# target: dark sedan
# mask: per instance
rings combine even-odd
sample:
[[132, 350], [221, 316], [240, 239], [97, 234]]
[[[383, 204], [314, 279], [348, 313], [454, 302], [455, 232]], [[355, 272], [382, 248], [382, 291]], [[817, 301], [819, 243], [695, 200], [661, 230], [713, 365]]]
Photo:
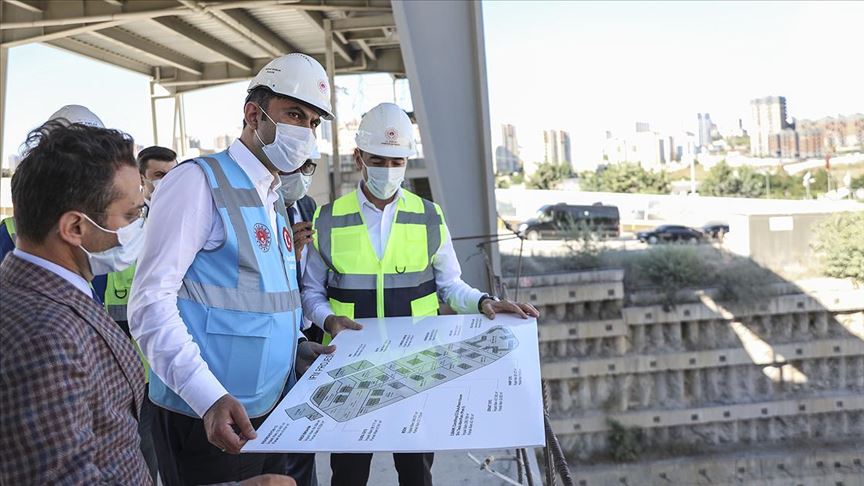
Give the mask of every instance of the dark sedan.
[[708, 223], [702, 227], [702, 232], [705, 236], [715, 240], [722, 240], [726, 234], [730, 231], [729, 225], [724, 223]]
[[686, 226], [670, 225], [661, 225], [650, 231], [636, 233], [639, 241], [651, 244], [676, 242], [697, 243], [702, 240], [703, 234], [698, 230]]

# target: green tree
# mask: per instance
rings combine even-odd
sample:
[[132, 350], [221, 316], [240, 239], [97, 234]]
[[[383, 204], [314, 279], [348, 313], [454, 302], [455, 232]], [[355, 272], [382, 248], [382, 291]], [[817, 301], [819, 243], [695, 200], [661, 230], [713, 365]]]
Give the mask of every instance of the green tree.
[[704, 195], [716, 196], [720, 197], [727, 196], [737, 196], [741, 188], [741, 181], [736, 175], [731, 167], [727, 164], [724, 159], [711, 168], [700, 185], [700, 192]]
[[596, 172], [586, 172], [582, 174], [580, 184], [583, 190], [589, 191], [658, 194], [668, 193], [670, 189], [669, 179], [665, 171], [656, 172], [646, 170], [636, 163], [619, 163], [600, 167]]
[[554, 164], [545, 162], [538, 165], [535, 173], [526, 180], [526, 187], [534, 189], [554, 189], [562, 180], [572, 176], [572, 167], [568, 164]]
[[766, 176], [757, 172], [752, 167], [742, 167], [737, 172], [737, 176], [740, 181], [740, 185], [738, 195], [742, 197], [757, 198], [765, 196], [766, 190]]
[[864, 212], [859, 211], [834, 214], [826, 221], [817, 227], [816, 238], [813, 248], [821, 258], [824, 268], [825, 274], [830, 277], [851, 279], [860, 284], [864, 284]]

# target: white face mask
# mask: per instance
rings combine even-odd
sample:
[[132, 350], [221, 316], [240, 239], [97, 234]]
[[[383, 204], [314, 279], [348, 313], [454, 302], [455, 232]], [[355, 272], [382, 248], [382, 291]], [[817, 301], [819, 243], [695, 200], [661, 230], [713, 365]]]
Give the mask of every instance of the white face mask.
[[384, 200], [389, 199], [401, 186], [405, 176], [406, 166], [389, 168], [385, 167], [370, 167], [361, 161], [366, 169], [366, 186], [375, 197]]
[[311, 184], [312, 176], [307, 176], [298, 172], [280, 176], [281, 184], [279, 191], [283, 198], [285, 203], [289, 205], [299, 200], [305, 196]]
[[144, 218], [139, 218], [126, 226], [114, 231], [103, 228], [85, 214], [84, 215], [89, 221], [100, 230], [109, 233], [116, 234], [119, 244], [101, 252], [91, 253], [82, 246], [80, 247], [87, 256], [93, 275], [101, 275], [113, 272], [123, 271], [135, 263], [143, 246], [144, 240]]
[[275, 140], [269, 144], [265, 144], [255, 129], [255, 134], [262, 146], [263, 152], [274, 166], [281, 172], [292, 172], [300, 167], [317, 153], [317, 143], [314, 133], [311, 129], [284, 123], [277, 123], [262, 109], [263, 114], [276, 126]]
[[144, 179], [148, 182], [149, 182], [152, 187], [153, 188], [148, 197], [148, 199], [152, 199], [160, 183], [161, 183], [162, 179], [153, 179], [155, 180], [148, 179]]

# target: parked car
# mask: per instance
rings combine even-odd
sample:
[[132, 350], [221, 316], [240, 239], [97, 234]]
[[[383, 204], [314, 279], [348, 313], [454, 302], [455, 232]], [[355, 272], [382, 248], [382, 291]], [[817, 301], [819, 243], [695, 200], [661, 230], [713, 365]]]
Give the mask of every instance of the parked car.
[[584, 228], [602, 238], [612, 238], [620, 236], [620, 215], [617, 206], [608, 206], [597, 203], [593, 205], [571, 205], [563, 203], [551, 205], [545, 205], [540, 208], [534, 217], [527, 220], [518, 227], [520, 234], [531, 240], [562, 238], [572, 234]]
[[730, 228], [727, 223], [708, 223], [702, 227], [702, 232], [705, 236], [715, 240], [722, 240], [727, 233], [729, 232]]
[[690, 227], [675, 225], [661, 225], [650, 231], [642, 232], [637, 232], [637, 238], [642, 242], [650, 244], [683, 242], [692, 243], [698, 243], [702, 240], [703, 235], [700, 231]]

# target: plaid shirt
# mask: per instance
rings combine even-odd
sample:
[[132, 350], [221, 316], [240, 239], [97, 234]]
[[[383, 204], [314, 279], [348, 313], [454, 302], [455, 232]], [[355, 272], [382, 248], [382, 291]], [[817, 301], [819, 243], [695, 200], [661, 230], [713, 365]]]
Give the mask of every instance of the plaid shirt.
[[0, 415], [0, 484], [18, 485], [57, 484], [67, 485], [94, 484], [148, 485], [152, 483], [139, 448], [137, 424], [144, 388], [144, 377], [141, 364], [129, 340], [98, 303], [58, 275], [9, 254], [0, 265]]

